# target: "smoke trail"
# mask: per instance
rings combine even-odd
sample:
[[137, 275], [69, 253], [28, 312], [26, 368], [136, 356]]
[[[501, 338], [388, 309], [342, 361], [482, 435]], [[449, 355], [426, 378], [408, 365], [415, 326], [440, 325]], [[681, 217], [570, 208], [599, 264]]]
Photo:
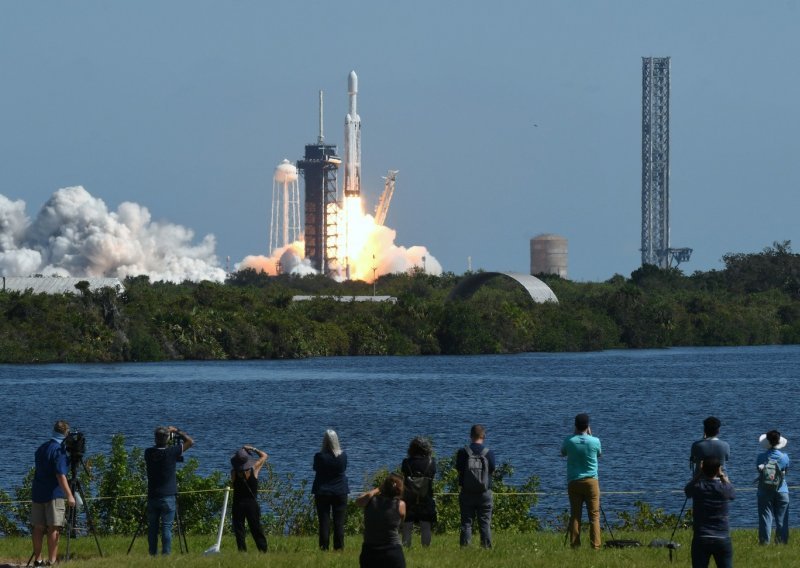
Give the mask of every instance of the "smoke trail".
[[222, 282], [226, 276], [215, 255], [215, 238], [208, 234], [197, 244], [193, 244], [194, 234], [192, 230], [172, 223], [153, 221], [147, 208], [131, 202], [123, 202], [115, 212], [109, 212], [104, 202], [93, 196], [81, 186], [58, 189], [41, 209], [32, 223], [26, 215], [23, 200], [12, 201], [0, 194], [0, 273], [4, 276], [26, 276], [35, 274], [82, 277], [120, 277], [147, 275], [154, 281], [164, 280], [173, 282], [210, 280]]

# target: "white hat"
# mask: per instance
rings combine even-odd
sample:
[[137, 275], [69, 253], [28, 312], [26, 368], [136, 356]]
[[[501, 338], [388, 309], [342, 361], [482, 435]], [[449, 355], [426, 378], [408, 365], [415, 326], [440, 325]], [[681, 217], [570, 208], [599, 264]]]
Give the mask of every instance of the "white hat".
[[[767, 439], [767, 433], [760, 435], [759, 442], [764, 449], [771, 449], [774, 447], [770, 443]], [[782, 436], [780, 436], [779, 443], [774, 446], [775, 449], [780, 449], [784, 448], [787, 444], [788, 440]]]

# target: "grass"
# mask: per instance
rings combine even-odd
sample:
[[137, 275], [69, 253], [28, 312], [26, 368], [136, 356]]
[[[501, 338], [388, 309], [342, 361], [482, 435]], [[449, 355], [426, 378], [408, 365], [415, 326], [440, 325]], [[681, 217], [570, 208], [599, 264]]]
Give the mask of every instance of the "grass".
[[[413, 548], [405, 553], [408, 567], [446, 568], [487, 567], [567, 567], [571, 566], [607, 568], [687, 567], [691, 565], [689, 552], [692, 532], [685, 530], [677, 532], [674, 539], [682, 545], [671, 564], [667, 549], [648, 547], [594, 551], [587, 549], [588, 538], [584, 537], [584, 547], [575, 551], [565, 547], [563, 535], [542, 532], [525, 534], [497, 532], [493, 535], [494, 545], [493, 550], [483, 550], [474, 545], [466, 550], [458, 547], [458, 534], [435, 535], [430, 549], [422, 549], [416, 540]], [[270, 550], [265, 556], [256, 552], [238, 553], [232, 537], [224, 537], [220, 553], [204, 557], [202, 552], [215, 543], [212, 536], [191, 536], [188, 540], [190, 554], [180, 554], [177, 539], [173, 541], [173, 556], [150, 558], [147, 554], [146, 538], [139, 537], [130, 556], [125, 556], [131, 538], [115, 537], [101, 537], [100, 542], [105, 558], [99, 557], [94, 539], [86, 536], [71, 541], [72, 566], [76, 568], [136, 567], [140, 566], [237, 568], [262, 567], [352, 567], [358, 565], [358, 556], [362, 539], [358, 536], [347, 538], [345, 551], [324, 553], [316, 550], [316, 537], [274, 537], [269, 539]], [[800, 554], [795, 543], [800, 534], [793, 530], [789, 545], [762, 547], [757, 544], [757, 534], [755, 529], [733, 531], [735, 565], [749, 567], [800, 566]], [[24, 565], [30, 555], [30, 539], [0, 537], [0, 561]], [[617, 539], [637, 539], [645, 546], [653, 539], [668, 539], [670, 530], [655, 532], [614, 532]], [[60, 550], [62, 557], [66, 550], [66, 540], [62, 540]], [[247, 545], [255, 550], [251, 540]]]

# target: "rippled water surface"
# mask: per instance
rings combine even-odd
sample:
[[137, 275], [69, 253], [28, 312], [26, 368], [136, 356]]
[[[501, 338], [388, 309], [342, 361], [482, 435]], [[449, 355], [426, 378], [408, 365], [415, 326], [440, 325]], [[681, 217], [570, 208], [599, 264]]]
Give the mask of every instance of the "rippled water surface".
[[[689, 478], [688, 455], [691, 442], [702, 436], [702, 420], [712, 413], [723, 420], [722, 438], [730, 442], [733, 456], [728, 470], [740, 493], [731, 515], [735, 526], [754, 526], [758, 520], [752, 482], [759, 434], [776, 427], [789, 439], [789, 456], [798, 442], [800, 346], [735, 348], [696, 348], [568, 354], [527, 354], [511, 356], [328, 358], [292, 361], [16, 366], [0, 365], [0, 396], [5, 423], [0, 432], [0, 488], [8, 491], [19, 482], [31, 464], [35, 447], [46, 439], [53, 421], [62, 417], [87, 434], [89, 455], [107, 450], [112, 433], [124, 432], [129, 445], [150, 446], [155, 425], [176, 424], [196, 438], [190, 453], [200, 460], [202, 471], [227, 470], [231, 452], [246, 442], [267, 450], [275, 469], [311, 478], [311, 459], [327, 426], [336, 429], [349, 456], [349, 475], [354, 492], [362, 486], [365, 476], [383, 466], [397, 467], [411, 437], [419, 433], [432, 436], [438, 455], [449, 455], [466, 442], [470, 425], [477, 422], [487, 425], [487, 441], [501, 461], [510, 461], [516, 469], [512, 483], [532, 474], [540, 476], [543, 495], [534, 512], [548, 519], [566, 508], [565, 465], [558, 455], [562, 438], [571, 432], [573, 415], [584, 410], [592, 415], [592, 429], [604, 446], [600, 474], [604, 508], [612, 523], [616, 513], [641, 498], [677, 515], [684, 501], [680, 489]], [[798, 525], [798, 507], [793, 507], [792, 526]]]

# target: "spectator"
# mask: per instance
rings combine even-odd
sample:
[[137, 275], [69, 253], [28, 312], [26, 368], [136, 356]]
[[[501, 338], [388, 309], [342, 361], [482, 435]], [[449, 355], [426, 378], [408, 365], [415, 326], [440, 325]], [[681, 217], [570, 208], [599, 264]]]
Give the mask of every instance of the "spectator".
[[344, 527], [347, 504], [347, 498], [349, 491], [348, 480], [345, 473], [347, 466], [347, 454], [341, 449], [338, 437], [336, 432], [329, 429], [324, 434], [321, 451], [315, 454], [313, 464], [315, 475], [312, 487], [319, 523], [319, 548], [328, 551], [330, 542], [331, 516], [333, 517], [333, 530], [334, 550], [340, 550], [344, 548]]
[[720, 459], [715, 456], [709, 456], [702, 461], [699, 470], [694, 477], [685, 487], [685, 495], [693, 499], [693, 524], [694, 534], [691, 547], [692, 564], [693, 568], [704, 568], [708, 566], [710, 558], [714, 557], [717, 568], [732, 568], [733, 549], [729, 529], [729, 502], [735, 498], [735, 490], [723, 471]]
[[[68, 458], [63, 444], [69, 431], [69, 425], [64, 421], [56, 421], [50, 439], [39, 447], [35, 453], [35, 470], [32, 485], [32, 505], [30, 517], [32, 528], [33, 554], [34, 566], [47, 566], [55, 564], [57, 560], [60, 529], [64, 524], [65, 514], [65, 502], [70, 507], [75, 507], [75, 500], [67, 479], [68, 467]], [[45, 533], [47, 537], [48, 553], [48, 560], [44, 561], [41, 555]]]
[[[162, 556], [171, 554], [172, 527], [176, 512], [177, 484], [176, 474], [177, 462], [183, 461], [183, 453], [193, 446], [193, 439], [186, 433], [173, 426], [156, 428], [154, 433], [155, 445], [146, 449], [144, 455], [148, 481], [148, 489], [147, 510], [149, 555], [156, 556], [158, 549], [159, 524], [162, 538]], [[170, 446], [170, 441], [175, 441]]]
[[788, 486], [785, 480], [785, 474], [790, 462], [789, 456], [780, 450], [787, 445], [787, 440], [776, 430], [772, 430], [759, 437], [759, 442], [766, 451], [759, 453], [757, 457], [757, 467], [760, 473], [759, 479], [770, 461], [774, 461], [779, 472], [772, 472], [779, 475], [779, 483], [775, 485], [768, 485], [763, 482], [758, 483], [757, 497], [759, 521], [759, 544], [769, 544], [773, 518], [776, 526], [776, 542], [787, 545], [789, 536], [789, 493]]
[[360, 496], [355, 502], [357, 506], [364, 508], [364, 539], [359, 559], [361, 568], [405, 568], [405, 561], [398, 531], [406, 513], [406, 506], [402, 498], [404, 487], [403, 479], [400, 475], [392, 473], [386, 478], [379, 488], [374, 489]]
[[436, 508], [433, 493], [433, 481], [436, 474], [436, 462], [432, 455], [432, 449], [429, 441], [421, 437], [415, 437], [411, 442], [408, 449], [407, 456], [402, 462], [401, 470], [405, 478], [403, 499], [406, 504], [406, 514], [403, 526], [403, 544], [407, 547], [411, 547], [413, 527], [415, 523], [419, 523], [421, 534], [421, 545], [425, 547], [430, 546], [432, 533], [432, 525], [436, 520]]
[[473, 519], [477, 517], [481, 543], [482, 548], [492, 548], [491, 531], [491, 521], [493, 506], [493, 498], [491, 480], [495, 467], [495, 457], [493, 451], [485, 447], [485, 428], [481, 425], [477, 424], [472, 426], [470, 433], [471, 444], [457, 450], [456, 465], [460, 489], [459, 500], [461, 520], [460, 539], [461, 546], [468, 546], [471, 541]]
[[261, 525], [261, 510], [257, 499], [258, 491], [258, 477], [261, 469], [268, 458], [268, 454], [252, 446], [244, 446], [231, 457], [231, 478], [233, 485], [233, 495], [232, 522], [238, 550], [243, 552], [247, 551], [246, 544], [245, 522], [246, 520], [259, 552], [267, 552], [267, 541]]
[[590, 525], [590, 538], [592, 547], [597, 550], [601, 548], [600, 509], [600, 490], [598, 476], [598, 460], [602, 453], [600, 440], [591, 433], [589, 414], [581, 413], [575, 417], [573, 434], [564, 439], [561, 448], [561, 455], [567, 457], [568, 494], [570, 506], [569, 534], [571, 547], [576, 548], [580, 546], [580, 532], [582, 511], [585, 502]]
[[691, 447], [690, 458], [690, 466], [695, 474], [698, 472], [702, 461], [707, 457], [717, 457], [724, 471], [726, 463], [730, 460], [730, 448], [728, 443], [718, 439], [721, 423], [717, 417], [710, 416], [703, 421], [704, 433], [703, 438], [694, 442]]

